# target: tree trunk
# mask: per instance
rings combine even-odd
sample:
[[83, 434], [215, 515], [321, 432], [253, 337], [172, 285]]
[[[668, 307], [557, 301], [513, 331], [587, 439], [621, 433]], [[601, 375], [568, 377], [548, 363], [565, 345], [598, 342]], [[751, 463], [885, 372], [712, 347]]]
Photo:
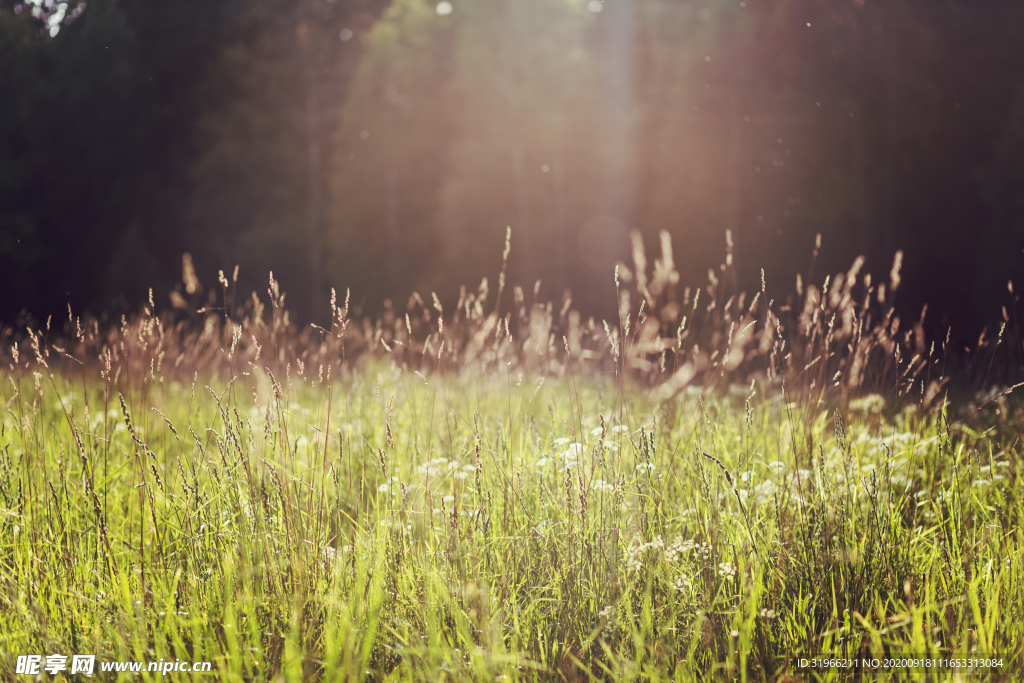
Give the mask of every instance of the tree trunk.
[[[308, 297], [309, 316], [315, 320], [321, 313], [322, 293], [321, 231], [323, 192], [322, 146], [320, 126], [320, 110], [311, 32], [309, 23], [304, 18], [300, 21], [297, 31], [300, 58], [306, 98], [306, 132], [308, 175], [307, 238], [308, 276]], [[311, 16], [313, 8], [307, 3], [305, 12]]]

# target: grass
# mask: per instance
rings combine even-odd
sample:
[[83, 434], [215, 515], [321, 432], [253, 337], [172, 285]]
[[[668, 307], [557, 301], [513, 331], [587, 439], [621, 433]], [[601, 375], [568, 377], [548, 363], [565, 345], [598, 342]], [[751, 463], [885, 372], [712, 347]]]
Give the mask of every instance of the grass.
[[[377, 321], [352, 321], [346, 304], [332, 303], [332, 329], [293, 330], [272, 279], [266, 316], [258, 297], [236, 308], [223, 278], [223, 308], [157, 318], [151, 310], [110, 329], [70, 319], [63, 336], [31, 328], [5, 350], [0, 465], [0, 669], [13, 681], [16, 654], [95, 653], [103, 660], [211, 661], [215, 680], [508, 680], [907, 680], [1013, 679], [1024, 667], [1020, 444], [1024, 413], [1009, 389], [994, 387], [963, 409], [948, 402], [939, 356], [913, 353], [921, 339], [897, 334], [898, 323], [868, 281], [805, 289], [777, 315], [765, 292], [746, 306], [713, 282], [703, 296], [672, 298], [670, 250], [648, 280], [633, 275], [617, 325], [584, 322], [565, 305], [561, 315], [513, 290], [507, 316], [485, 289], [463, 296], [454, 314], [414, 296], [408, 317], [389, 311]], [[985, 673], [954, 674], [949, 668], [858, 672], [800, 669], [799, 657], [887, 658], [898, 655], [934, 658], [994, 655], [1002, 666]], [[201, 676], [174, 672], [150, 680], [198, 680]]]

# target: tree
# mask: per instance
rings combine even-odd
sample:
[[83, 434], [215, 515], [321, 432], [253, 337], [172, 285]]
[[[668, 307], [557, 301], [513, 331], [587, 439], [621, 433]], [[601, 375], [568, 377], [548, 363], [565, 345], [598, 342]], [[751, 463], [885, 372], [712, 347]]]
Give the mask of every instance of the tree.
[[7, 294], [0, 305], [0, 319], [11, 320], [23, 306], [39, 314], [65, 314], [69, 303], [78, 311], [88, 307], [104, 311], [116, 297], [124, 304], [145, 300], [147, 286], [159, 285], [162, 247], [175, 242], [163, 219], [165, 208], [180, 199], [182, 167], [187, 146], [195, 74], [201, 70], [217, 18], [217, 2], [182, 0], [167, 3], [97, 0], [70, 10], [67, 3], [29, 5], [5, 2], [0, 7], [0, 50], [4, 55], [0, 77], [4, 105], [0, 149], [0, 229], [0, 284]]
[[187, 218], [188, 243], [203, 270], [227, 269], [243, 265], [243, 284], [256, 287], [273, 269], [289, 292], [300, 294], [296, 307], [301, 317], [319, 319], [328, 314], [324, 309], [326, 283], [324, 279], [323, 218], [331, 190], [323, 169], [334, 145], [331, 135], [347, 93], [347, 82], [360, 53], [361, 37], [385, 3], [372, 0], [346, 2], [326, 0], [248, 0], [233, 5], [222, 37], [217, 66], [212, 69], [204, 89], [206, 107], [199, 124], [202, 152], [190, 175], [195, 185]]

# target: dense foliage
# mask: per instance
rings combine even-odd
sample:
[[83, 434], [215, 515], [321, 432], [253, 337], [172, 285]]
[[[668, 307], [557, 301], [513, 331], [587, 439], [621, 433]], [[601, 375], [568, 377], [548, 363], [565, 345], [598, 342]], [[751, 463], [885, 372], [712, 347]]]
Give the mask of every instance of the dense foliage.
[[637, 226], [650, 244], [663, 229], [687, 247], [678, 256], [684, 283], [694, 285], [714, 262], [721, 233], [733, 232], [743, 288], [753, 289], [761, 266], [783, 278], [796, 273], [817, 232], [825, 236], [822, 264], [835, 271], [861, 254], [880, 267], [902, 248], [909, 283], [899, 304], [905, 316], [933, 306], [925, 325], [934, 335], [973, 340], [1004, 303], [1007, 281], [1020, 273], [1021, 239], [1022, 8], [1019, 2], [839, 1], [516, 0], [463, 0], [443, 15], [427, 0], [205, 0], [97, 0], [86, 4], [1, 1], [0, 6], [0, 289], [0, 319], [11, 322], [23, 308], [41, 320], [67, 310], [139, 310], [151, 285], [161, 306], [179, 278], [180, 255], [189, 251], [203, 280], [241, 264], [240, 282], [251, 290], [272, 268], [292, 294], [292, 308], [303, 321], [322, 316], [330, 286], [352, 288], [354, 305], [372, 312], [414, 288], [455, 296], [456, 288], [493, 270], [506, 226], [514, 227], [520, 246], [508, 268], [519, 281], [542, 280], [545, 298], [559, 299], [568, 287], [582, 311], [611, 315], [614, 299], [606, 272], [629, 250], [628, 228]]

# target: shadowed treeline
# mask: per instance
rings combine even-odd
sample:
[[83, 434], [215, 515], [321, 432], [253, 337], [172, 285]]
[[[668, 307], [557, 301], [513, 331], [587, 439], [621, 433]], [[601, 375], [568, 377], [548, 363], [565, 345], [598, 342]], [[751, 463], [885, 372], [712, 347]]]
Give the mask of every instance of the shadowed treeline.
[[[356, 308], [379, 312], [389, 297], [401, 311], [413, 289], [452, 300], [499, 266], [507, 226], [513, 228], [508, 280], [558, 303], [567, 289], [581, 313], [614, 314], [613, 265], [629, 259], [629, 229], [636, 227], [653, 248], [660, 230], [672, 234], [682, 285], [706, 285], [731, 236], [738, 288], [757, 291], [762, 267], [779, 293], [790, 291], [795, 273], [819, 283], [863, 254], [881, 279], [901, 249], [904, 281], [896, 309], [916, 320], [929, 302], [925, 325], [932, 334], [976, 339], [982, 325], [997, 321], [1023, 266], [1024, 99], [1024, 10], [1012, 2], [839, 1], [689, 2], [662, 0], [461, 0], [443, 8], [426, 1], [229, 0], [34, 5], [1, 0], [0, 10], [0, 101], [0, 165], [0, 320], [12, 323], [21, 310], [37, 316], [138, 307], [151, 286], [161, 307], [177, 287], [179, 304], [201, 307], [220, 270], [230, 275], [238, 264], [241, 290], [263, 289], [272, 269], [300, 320], [326, 319], [329, 287], [351, 288]], [[189, 251], [206, 290], [188, 293], [181, 281], [181, 254]], [[807, 268], [818, 233], [823, 241], [814, 273]]]

